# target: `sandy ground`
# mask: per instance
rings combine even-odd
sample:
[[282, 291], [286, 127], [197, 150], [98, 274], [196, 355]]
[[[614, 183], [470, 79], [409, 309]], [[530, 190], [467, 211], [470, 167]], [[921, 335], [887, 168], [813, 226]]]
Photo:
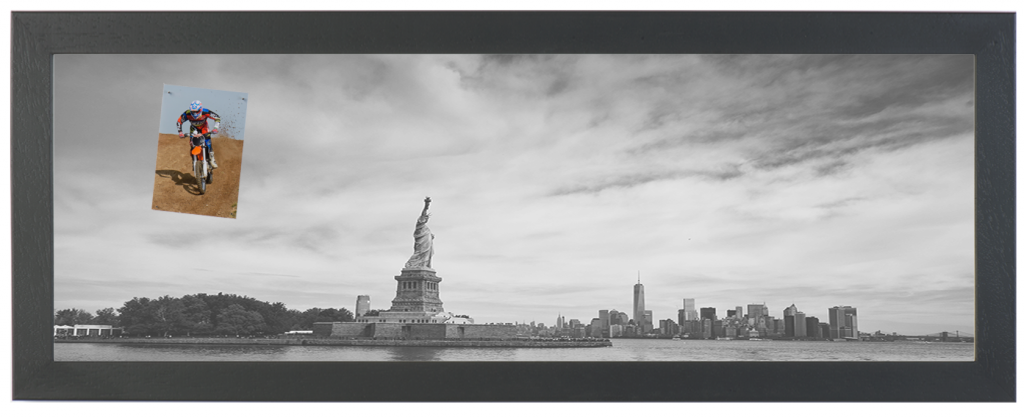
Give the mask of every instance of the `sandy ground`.
[[206, 194], [200, 195], [197, 183], [193, 174], [187, 138], [180, 138], [175, 134], [160, 134], [159, 137], [152, 209], [175, 212], [231, 218], [236, 216], [243, 145], [244, 141], [221, 137], [213, 137], [212, 146], [219, 168], [213, 170], [212, 181], [207, 187]]

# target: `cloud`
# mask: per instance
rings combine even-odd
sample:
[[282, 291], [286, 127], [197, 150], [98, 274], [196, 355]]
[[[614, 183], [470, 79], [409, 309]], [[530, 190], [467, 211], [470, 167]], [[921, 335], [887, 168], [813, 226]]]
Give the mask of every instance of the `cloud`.
[[588, 184], [561, 188], [549, 193], [553, 196], [566, 195], [578, 193], [598, 193], [604, 190], [614, 188], [630, 188], [657, 181], [679, 179], [693, 177], [714, 181], [725, 181], [742, 176], [743, 172], [738, 164], [730, 164], [716, 169], [702, 170], [679, 170], [668, 172], [653, 173], [651, 172], [623, 175], [619, 177], [608, 179], [599, 179]]

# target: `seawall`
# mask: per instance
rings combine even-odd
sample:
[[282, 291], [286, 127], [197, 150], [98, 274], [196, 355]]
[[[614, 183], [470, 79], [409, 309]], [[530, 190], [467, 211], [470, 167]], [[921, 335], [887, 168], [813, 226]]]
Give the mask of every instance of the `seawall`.
[[539, 339], [493, 340], [450, 339], [444, 340], [363, 339], [314, 338], [260, 339], [226, 338], [130, 338], [53, 340], [57, 343], [81, 343], [169, 345], [174, 344], [209, 345], [306, 345], [333, 346], [438, 347], [483, 347], [510, 348], [566, 348], [589, 347], [608, 347], [612, 345], [610, 340], [579, 340]]

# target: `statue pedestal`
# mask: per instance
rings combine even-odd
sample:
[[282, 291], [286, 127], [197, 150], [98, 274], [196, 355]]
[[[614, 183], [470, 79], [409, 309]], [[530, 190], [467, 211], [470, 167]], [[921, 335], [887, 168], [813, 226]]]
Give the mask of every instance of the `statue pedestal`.
[[397, 282], [396, 296], [393, 300], [389, 312], [396, 313], [425, 313], [429, 316], [444, 312], [443, 304], [439, 297], [439, 284], [442, 280], [433, 269], [424, 268], [411, 268], [403, 269], [401, 275], [394, 277]]

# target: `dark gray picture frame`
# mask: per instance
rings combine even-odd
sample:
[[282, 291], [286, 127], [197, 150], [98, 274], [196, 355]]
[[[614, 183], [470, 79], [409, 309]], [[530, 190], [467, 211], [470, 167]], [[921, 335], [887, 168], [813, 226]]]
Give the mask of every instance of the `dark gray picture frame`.
[[[1015, 179], [1014, 14], [869, 13], [433, 12], [284, 13], [12, 13], [12, 127], [11, 144], [13, 319], [13, 397], [19, 399], [304, 401], [971, 401], [1015, 401]], [[279, 54], [355, 53], [493, 53], [970, 54], [976, 56], [976, 360], [972, 362], [729, 363], [723, 362], [631, 363], [446, 363], [208, 363], [54, 362], [51, 336], [53, 299], [53, 166], [52, 55], [65, 53], [148, 54], [214, 53]], [[181, 31], [183, 20], [203, 31]]]

